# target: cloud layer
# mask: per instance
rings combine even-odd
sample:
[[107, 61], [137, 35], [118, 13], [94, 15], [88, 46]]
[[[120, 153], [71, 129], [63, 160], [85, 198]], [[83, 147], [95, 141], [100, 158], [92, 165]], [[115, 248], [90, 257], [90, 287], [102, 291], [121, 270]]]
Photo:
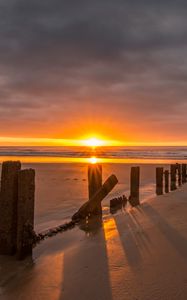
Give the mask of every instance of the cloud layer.
[[115, 138], [137, 141], [187, 141], [186, 137], [187, 117], [186, 119], [187, 103], [186, 99], [187, 91], [187, 2], [170, 0], [158, 1], [87, 0], [83, 1], [63, 0], [35, 0], [31, 1], [23, 0], [1, 0], [0, 7], [0, 136], [34, 136], [72, 138], [85, 134], [89, 131], [97, 131]]

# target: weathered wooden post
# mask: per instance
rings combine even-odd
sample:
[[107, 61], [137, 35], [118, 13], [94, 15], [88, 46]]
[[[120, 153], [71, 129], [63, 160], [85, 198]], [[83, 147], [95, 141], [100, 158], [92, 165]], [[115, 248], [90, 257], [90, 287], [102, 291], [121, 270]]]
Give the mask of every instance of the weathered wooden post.
[[176, 166], [178, 178], [178, 185], [181, 186], [182, 184], [182, 175], [181, 168], [181, 164], [178, 164], [177, 162]]
[[[98, 164], [92, 164], [88, 166], [88, 186], [89, 200], [92, 199], [92, 198], [102, 186], [102, 165]], [[102, 212], [102, 208], [101, 203], [98, 203], [98, 207], [96, 209], [97, 212], [100, 213]]]
[[156, 170], [156, 194], [158, 195], [162, 195], [163, 193], [163, 167], [157, 167]]
[[182, 164], [182, 183], [185, 183], [187, 179], [187, 165], [186, 164]]
[[140, 167], [131, 167], [130, 182], [130, 192], [129, 201], [132, 206], [136, 206], [140, 204], [139, 198], [139, 194], [140, 178]]
[[35, 187], [35, 171], [32, 169], [26, 169], [18, 172], [18, 198], [17, 221], [17, 255], [18, 259], [23, 259], [28, 255], [32, 254], [32, 242], [33, 244], [32, 238], [34, 223], [34, 209]]
[[176, 164], [172, 164], [170, 165], [170, 169], [171, 183], [171, 191], [176, 190]]
[[13, 255], [16, 251], [17, 229], [17, 213], [18, 191], [18, 172], [21, 168], [21, 163], [18, 161], [7, 161], [2, 164], [1, 184], [0, 199], [0, 254], [9, 255]]
[[165, 193], [168, 193], [169, 191], [169, 171], [167, 170], [165, 170], [164, 174], [165, 188]]

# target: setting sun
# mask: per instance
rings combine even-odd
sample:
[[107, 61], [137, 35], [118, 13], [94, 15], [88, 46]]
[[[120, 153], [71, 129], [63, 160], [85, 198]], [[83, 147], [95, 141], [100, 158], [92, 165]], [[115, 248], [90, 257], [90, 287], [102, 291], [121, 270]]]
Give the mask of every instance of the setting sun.
[[105, 142], [99, 139], [92, 137], [94, 138], [91, 138], [87, 140], [84, 141], [85, 146], [94, 147], [102, 146], [105, 145]]

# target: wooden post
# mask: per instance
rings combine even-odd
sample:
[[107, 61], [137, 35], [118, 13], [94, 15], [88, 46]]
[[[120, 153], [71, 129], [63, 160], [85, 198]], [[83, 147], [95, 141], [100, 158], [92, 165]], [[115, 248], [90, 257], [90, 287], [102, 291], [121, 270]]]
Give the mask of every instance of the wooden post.
[[182, 184], [182, 175], [181, 168], [181, 164], [178, 164], [177, 162], [176, 166], [178, 178], [178, 185], [181, 186]]
[[17, 228], [17, 212], [18, 192], [18, 188], [17, 184], [18, 180], [18, 172], [21, 168], [21, 163], [18, 161], [7, 161], [2, 164], [1, 184], [0, 199], [0, 254], [11, 255], [15, 254], [16, 250]]
[[[88, 166], [88, 186], [89, 200], [92, 199], [92, 198], [102, 186], [102, 165], [96, 164], [92, 164]], [[98, 208], [97, 206], [96, 211], [98, 214], [102, 213], [102, 208], [101, 203], [98, 203]]]
[[176, 190], [176, 164], [171, 164], [170, 167], [171, 182], [171, 191]]
[[97, 164], [93, 164], [88, 166], [88, 183], [89, 195], [89, 199], [91, 199], [97, 191], [101, 188], [102, 184], [102, 165]]
[[118, 181], [115, 175], [111, 175], [104, 183], [102, 186], [90, 200], [83, 204], [79, 210], [72, 216], [72, 220], [74, 221], [78, 221], [91, 215], [94, 215], [95, 213], [96, 208], [98, 207], [98, 203], [100, 203], [109, 193], [115, 186], [118, 182]]
[[187, 179], [187, 168], [186, 164], [182, 164], [182, 183], [185, 183]]
[[18, 176], [18, 208], [17, 212], [18, 216], [17, 225], [17, 255], [18, 259], [23, 259], [28, 255], [32, 255], [32, 236], [34, 224], [34, 208], [35, 186], [35, 171], [32, 169], [27, 169], [19, 171]]
[[156, 170], [156, 194], [158, 195], [162, 195], [163, 193], [163, 167], [157, 167]]
[[133, 167], [131, 168], [130, 181], [130, 194], [129, 201], [132, 206], [136, 206], [140, 204], [139, 198], [139, 194], [140, 178], [140, 167]]
[[168, 193], [169, 191], [169, 171], [167, 170], [166, 169], [164, 173], [165, 185], [165, 193]]

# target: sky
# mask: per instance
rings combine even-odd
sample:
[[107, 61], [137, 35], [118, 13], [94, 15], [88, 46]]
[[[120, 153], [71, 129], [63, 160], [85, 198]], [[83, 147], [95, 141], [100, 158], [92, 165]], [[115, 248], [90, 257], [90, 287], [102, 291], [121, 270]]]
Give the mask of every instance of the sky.
[[38, 139], [39, 144], [46, 140], [75, 140], [94, 136], [123, 142], [125, 144], [156, 144], [187, 145], [187, 119], [186, 115], [187, 107], [187, 1], [165, 0], [132, 0], [39, 0], [0, 0], [0, 144], [5, 144], [11, 140], [24, 143], [24, 138]]

